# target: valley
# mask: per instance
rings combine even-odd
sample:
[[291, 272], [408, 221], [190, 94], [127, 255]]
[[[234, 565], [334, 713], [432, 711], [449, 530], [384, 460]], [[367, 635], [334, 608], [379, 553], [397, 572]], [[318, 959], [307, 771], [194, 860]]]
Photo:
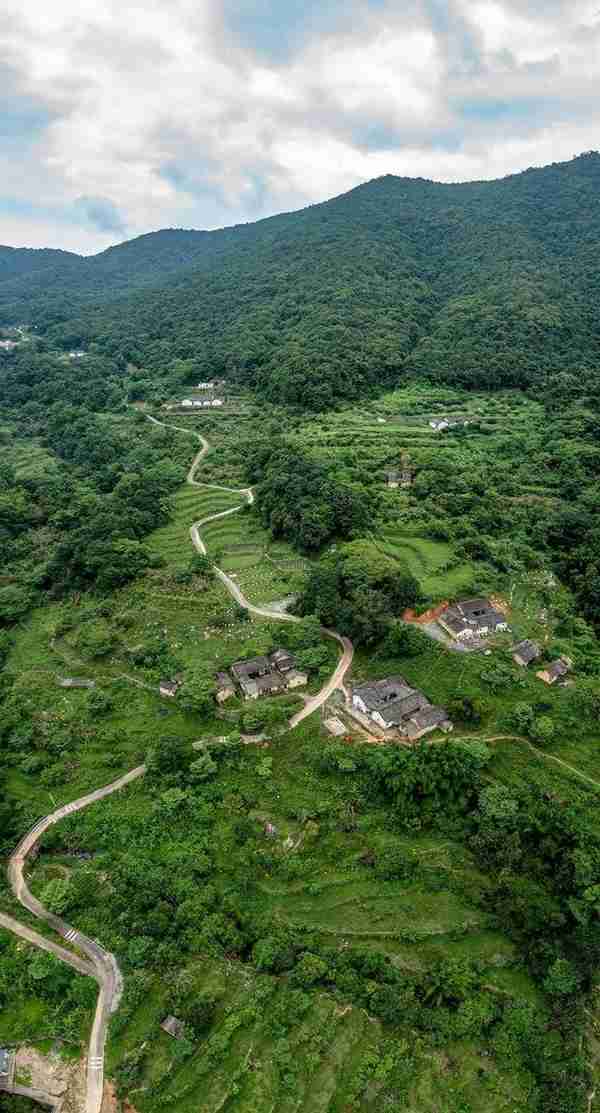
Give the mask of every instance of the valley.
[[[311, 210], [216, 233], [160, 232], [85, 260], [63, 253], [5, 258], [0, 283], [0, 316], [9, 344], [0, 350], [0, 841], [7, 866], [0, 882], [0, 1050], [76, 1075], [75, 1113], [368, 1113], [593, 1113], [599, 1079], [597, 974], [600, 957], [600, 525], [597, 362], [588, 258], [597, 218], [587, 207], [570, 237], [563, 229], [596, 190], [598, 155], [515, 177], [457, 188], [384, 178]], [[186, 407], [217, 381], [224, 405]], [[28, 1095], [1, 1092], [9, 1113]]]

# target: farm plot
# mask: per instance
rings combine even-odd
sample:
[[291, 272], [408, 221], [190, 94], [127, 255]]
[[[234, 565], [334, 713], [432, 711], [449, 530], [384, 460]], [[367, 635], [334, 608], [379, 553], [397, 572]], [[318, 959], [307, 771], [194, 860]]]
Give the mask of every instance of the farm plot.
[[451, 545], [421, 537], [408, 535], [399, 530], [384, 528], [375, 540], [380, 550], [403, 563], [420, 583], [426, 596], [436, 601], [447, 597], [453, 598], [469, 590], [475, 575], [475, 566], [466, 561], [458, 561]]
[[194, 552], [189, 534], [190, 527], [195, 522], [214, 514], [239, 506], [243, 497], [229, 492], [212, 488], [195, 488], [187, 485], [179, 489], [173, 500], [173, 513], [171, 521], [165, 526], [151, 534], [146, 542], [150, 550], [163, 558], [169, 566], [182, 568], [188, 564]]

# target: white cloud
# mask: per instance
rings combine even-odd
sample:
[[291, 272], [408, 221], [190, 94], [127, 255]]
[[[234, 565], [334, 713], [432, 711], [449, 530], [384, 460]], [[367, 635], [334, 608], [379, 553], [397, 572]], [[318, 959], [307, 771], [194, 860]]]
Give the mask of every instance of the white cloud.
[[412, 0], [332, 0], [326, 7], [311, 0], [243, 0], [229, 5], [217, 0], [52, 0], [5, 0], [0, 26], [0, 42], [11, 109], [6, 141], [0, 143], [0, 242], [62, 246], [90, 253], [118, 239], [164, 226], [216, 227], [317, 201], [383, 172], [447, 179], [491, 177], [562, 158], [597, 145], [600, 109], [596, 102], [600, 29], [596, 0]]

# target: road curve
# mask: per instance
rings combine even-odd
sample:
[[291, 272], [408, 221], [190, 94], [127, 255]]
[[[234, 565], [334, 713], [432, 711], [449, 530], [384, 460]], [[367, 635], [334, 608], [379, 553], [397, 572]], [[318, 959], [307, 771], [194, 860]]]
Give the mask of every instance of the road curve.
[[[342, 647], [342, 653], [332, 676], [316, 695], [310, 698], [306, 703], [289, 721], [292, 729], [324, 704], [335, 690], [343, 687], [343, 682], [352, 663], [354, 651], [353, 645], [350, 639], [330, 629], [322, 628], [322, 633], [337, 642]], [[187, 476], [187, 482], [193, 486], [214, 488], [228, 491], [243, 496], [248, 505], [253, 503], [254, 496], [251, 488], [234, 489], [213, 484], [206, 484], [196, 480], [195, 475], [197, 468], [210, 449], [210, 444], [202, 435], [193, 430], [163, 422], [149, 415], [146, 415], [153, 424], [183, 432], [196, 438], [201, 444], [200, 451], [195, 455]], [[294, 622], [301, 621], [297, 616], [263, 607], [257, 607], [247, 599], [237, 583], [221, 569], [217, 565], [213, 565], [214, 573], [238, 605], [255, 616], [277, 621]], [[201, 555], [207, 555], [207, 549], [200, 533], [201, 527], [212, 521], [229, 516], [241, 510], [244, 504], [242, 504], [206, 517], [192, 524], [190, 531], [191, 542]]]
[[27, 858], [45, 831], [65, 817], [117, 791], [143, 774], [146, 768], [142, 764], [113, 782], [59, 808], [49, 815], [39, 820], [23, 838], [9, 859], [7, 872], [11, 889], [21, 905], [45, 922], [86, 956], [85, 970], [75, 964], [74, 957], [58, 946], [48, 947], [48, 941], [10, 918], [3, 916], [0, 922], [21, 937], [44, 948], [82, 972], [93, 974], [99, 985], [99, 994], [88, 1049], [85, 1113], [100, 1113], [103, 1091], [104, 1063], [104, 1050], [109, 1017], [118, 1005], [122, 988], [122, 979], [115, 957], [97, 942], [82, 934], [44, 907], [30, 891], [25, 880], [24, 871]]
[[0, 926], [13, 933], [31, 944], [52, 954], [64, 963], [69, 965], [78, 972], [87, 976], [96, 977], [96, 970], [92, 964], [57, 944], [4, 913], [0, 912]]

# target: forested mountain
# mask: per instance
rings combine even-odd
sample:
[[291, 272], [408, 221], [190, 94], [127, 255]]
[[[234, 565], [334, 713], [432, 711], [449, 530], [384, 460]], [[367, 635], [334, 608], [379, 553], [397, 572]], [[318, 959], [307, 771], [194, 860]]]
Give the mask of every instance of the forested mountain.
[[273, 399], [320, 407], [394, 383], [411, 371], [477, 387], [527, 385], [555, 370], [586, 371], [600, 367], [600, 325], [596, 308], [599, 282], [597, 260], [600, 243], [600, 155], [591, 151], [571, 161], [489, 182], [447, 184], [385, 176], [325, 203], [251, 224], [213, 232], [166, 231], [144, 236], [85, 260], [65, 255], [55, 265], [0, 282], [0, 321], [28, 320], [62, 344], [96, 341], [103, 352], [158, 370], [178, 358], [192, 358], [198, 367], [243, 382]]
[[30, 276], [37, 271], [45, 271], [49, 268], [67, 268], [70, 261], [75, 261], [75, 265], [80, 259], [78, 255], [61, 250], [20, 248], [0, 246], [0, 283], [26, 275]]

